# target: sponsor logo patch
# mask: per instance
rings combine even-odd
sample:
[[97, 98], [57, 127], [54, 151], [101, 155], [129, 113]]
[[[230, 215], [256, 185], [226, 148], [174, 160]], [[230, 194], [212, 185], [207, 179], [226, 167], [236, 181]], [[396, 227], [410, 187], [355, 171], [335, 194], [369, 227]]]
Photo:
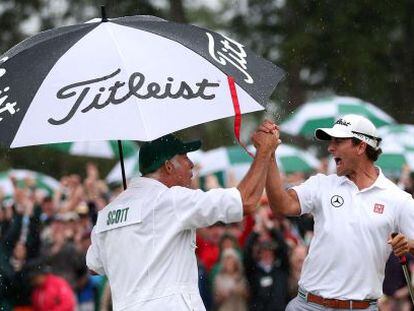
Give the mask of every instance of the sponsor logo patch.
[[349, 126], [351, 123], [346, 121], [342, 119], [338, 119], [335, 124], [337, 124], [345, 126]]
[[373, 208], [374, 213], [383, 214], [384, 209], [384, 205], [382, 204], [376, 203], [374, 206], [374, 210]]
[[341, 196], [337, 195], [333, 195], [331, 198], [331, 205], [337, 208], [343, 205], [344, 204], [344, 200]]

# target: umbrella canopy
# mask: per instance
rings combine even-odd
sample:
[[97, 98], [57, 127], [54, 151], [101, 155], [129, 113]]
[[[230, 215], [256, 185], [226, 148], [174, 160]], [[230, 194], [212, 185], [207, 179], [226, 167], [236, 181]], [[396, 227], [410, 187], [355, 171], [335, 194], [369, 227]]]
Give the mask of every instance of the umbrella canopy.
[[405, 150], [410, 151], [410, 150], [414, 151], [414, 125], [408, 124], [392, 124], [394, 125], [389, 125], [381, 127], [378, 131], [378, 136], [382, 138], [383, 140], [382, 146], [385, 146], [390, 143], [397, 143], [404, 147]]
[[[248, 155], [244, 149], [237, 145], [236, 146], [222, 147], [206, 151], [203, 155], [199, 164], [200, 166], [200, 176], [204, 176], [215, 173], [221, 171], [225, 171], [231, 169], [235, 170], [238, 168], [242, 170], [242, 172], [247, 170], [250, 165], [253, 159]], [[247, 149], [251, 149], [250, 145]]]
[[380, 168], [386, 172], [400, 173], [404, 165], [408, 165], [411, 171], [414, 171], [414, 149], [405, 146], [397, 140], [390, 140], [393, 138], [389, 137], [384, 139], [381, 144], [382, 153], [379, 157], [376, 163]]
[[[92, 157], [112, 159], [119, 159], [119, 154], [118, 143], [115, 141], [86, 141], [88, 142], [83, 142], [61, 143], [46, 145], [48, 147], [71, 155]], [[124, 157], [128, 158], [136, 154], [138, 150], [137, 144], [131, 141], [123, 141], [122, 144]]]
[[[129, 180], [132, 176], [139, 175], [139, 152], [136, 152], [135, 155], [125, 159], [125, 170], [126, 176]], [[109, 183], [120, 183], [122, 180], [119, 174], [121, 167], [121, 163], [117, 163], [112, 169], [106, 177], [106, 181]], [[194, 164], [198, 164], [203, 154], [202, 150], [198, 150], [193, 152], [188, 153], [187, 156], [192, 160]]]
[[372, 104], [353, 97], [332, 96], [317, 100], [308, 102], [299, 107], [291, 116], [281, 123], [281, 130], [291, 135], [300, 135], [309, 137], [313, 137], [315, 129], [321, 127], [331, 127], [336, 120], [342, 116], [348, 114], [356, 114], [364, 116], [371, 120], [377, 128], [395, 122], [393, 118]]
[[108, 140], [130, 140], [147, 141], [198, 124], [235, 115], [235, 111], [246, 113], [262, 110], [277, 84], [284, 74], [280, 68], [256, 55], [236, 41], [211, 31], [194, 26], [170, 22], [152, 16], [130, 16], [63, 27], [43, 32], [24, 41], [0, 56], [0, 142], [13, 148], [22, 146], [60, 142]]
[[10, 178], [13, 177], [16, 179], [18, 187], [25, 187], [38, 189], [51, 196], [55, 190], [60, 186], [59, 182], [55, 179], [51, 177], [41, 173], [29, 170], [19, 169], [12, 169], [7, 171], [0, 173], [0, 191], [7, 197], [11, 197], [14, 191], [12, 182]]
[[277, 149], [276, 155], [276, 159], [281, 170], [287, 174], [297, 172], [312, 172], [318, 169], [320, 165], [320, 161], [313, 155], [311, 153], [299, 148], [292, 145], [282, 144]]
[[[220, 171], [227, 171], [232, 173], [237, 180], [240, 180], [245, 174], [250, 166], [252, 159], [240, 146], [232, 146], [227, 148], [223, 147], [205, 152], [200, 162], [201, 169], [199, 174], [203, 176]], [[282, 144], [277, 149], [276, 156], [276, 160], [280, 169], [285, 173], [288, 174], [296, 172], [311, 172], [317, 169], [320, 164], [320, 161], [310, 153], [295, 146], [287, 144]], [[254, 153], [255, 149], [252, 145], [247, 148]]]

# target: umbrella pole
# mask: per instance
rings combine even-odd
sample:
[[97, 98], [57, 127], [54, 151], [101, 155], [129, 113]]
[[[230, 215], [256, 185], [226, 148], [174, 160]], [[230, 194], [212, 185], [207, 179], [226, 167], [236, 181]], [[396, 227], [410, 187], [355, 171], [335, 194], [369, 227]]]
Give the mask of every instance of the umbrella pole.
[[107, 18], [105, 5], [101, 5], [101, 16], [102, 20], [100, 21], [104, 22], [107, 22], [108, 20]]
[[124, 162], [123, 153], [122, 143], [121, 140], [118, 140], [118, 146], [120, 158], [121, 167], [122, 175], [123, 186], [124, 190], [127, 189], [126, 177], [125, 172]]

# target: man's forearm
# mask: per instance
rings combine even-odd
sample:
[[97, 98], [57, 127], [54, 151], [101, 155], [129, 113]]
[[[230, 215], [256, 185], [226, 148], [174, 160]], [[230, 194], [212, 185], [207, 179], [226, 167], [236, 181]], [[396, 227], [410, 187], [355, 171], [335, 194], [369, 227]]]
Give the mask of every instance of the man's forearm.
[[240, 183], [238, 188], [241, 193], [243, 202], [244, 214], [249, 214], [255, 211], [256, 204], [262, 196], [265, 185], [271, 154], [268, 152], [263, 152], [258, 150], [256, 154], [255, 158], [249, 170], [246, 175]]
[[294, 216], [300, 213], [299, 203], [292, 199], [288, 192], [284, 189], [284, 185], [274, 156], [272, 156], [268, 170], [267, 178], [266, 183], [266, 192], [269, 200], [270, 206], [274, 212], [279, 213], [286, 215], [290, 215]]

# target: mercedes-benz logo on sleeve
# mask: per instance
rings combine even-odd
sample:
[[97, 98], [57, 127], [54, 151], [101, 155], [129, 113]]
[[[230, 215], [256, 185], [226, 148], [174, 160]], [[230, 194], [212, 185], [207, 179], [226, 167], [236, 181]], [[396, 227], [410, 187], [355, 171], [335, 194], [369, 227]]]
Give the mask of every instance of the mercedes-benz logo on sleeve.
[[333, 195], [331, 198], [331, 205], [337, 208], [343, 205], [344, 201], [344, 200], [341, 196], [337, 195]]

